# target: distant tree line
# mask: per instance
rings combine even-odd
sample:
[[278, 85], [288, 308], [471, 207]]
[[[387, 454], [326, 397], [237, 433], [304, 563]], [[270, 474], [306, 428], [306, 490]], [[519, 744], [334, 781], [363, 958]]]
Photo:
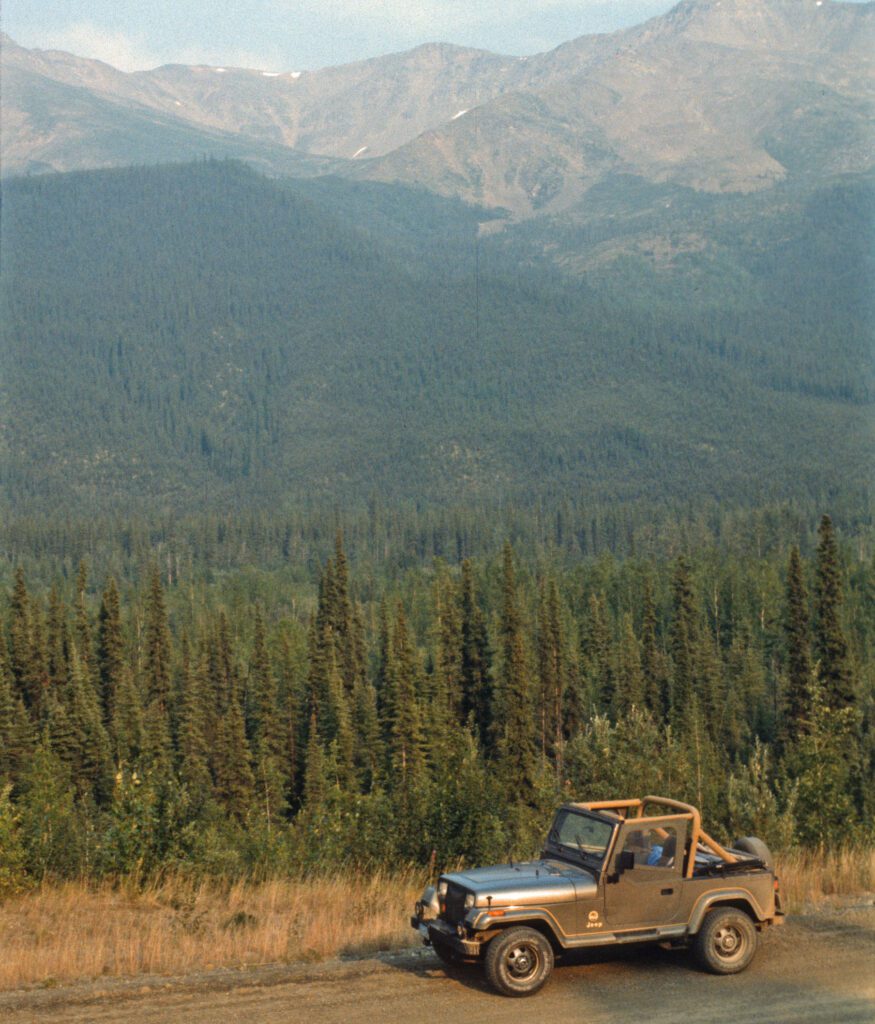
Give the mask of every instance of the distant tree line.
[[7, 891], [47, 876], [149, 876], [168, 868], [214, 874], [265, 874], [355, 864], [474, 860], [534, 853], [549, 813], [558, 801], [660, 792], [696, 802], [719, 835], [758, 834], [778, 848], [799, 844], [831, 846], [872, 838], [874, 567], [839, 549], [831, 520], [824, 516], [813, 556], [715, 557], [713, 548], [663, 560], [604, 556], [559, 567], [517, 558], [508, 542], [498, 556], [422, 565], [400, 576], [356, 580], [339, 533], [309, 605], [294, 608], [279, 589], [264, 603], [201, 602], [198, 591], [154, 566], [142, 586], [124, 590], [110, 576], [95, 590], [83, 563], [71, 586], [31, 589], [22, 568], [15, 573], [0, 627], [0, 887]]

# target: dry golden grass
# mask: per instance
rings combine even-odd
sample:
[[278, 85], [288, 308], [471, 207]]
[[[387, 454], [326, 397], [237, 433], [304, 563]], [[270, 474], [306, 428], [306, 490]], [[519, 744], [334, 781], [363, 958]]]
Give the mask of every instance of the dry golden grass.
[[[171, 878], [144, 888], [74, 883], [50, 885], [0, 904], [0, 990], [36, 984], [63, 983], [78, 979], [145, 974], [179, 974], [222, 967], [314, 960], [345, 954], [361, 954], [408, 945], [417, 941], [409, 926], [409, 912], [423, 885], [423, 874], [411, 870], [401, 874], [342, 875], [306, 879], [227, 883]], [[792, 911], [825, 898], [873, 891], [875, 884], [875, 850], [856, 848], [821, 854], [797, 852], [779, 858], [778, 868], [785, 907]]]
[[50, 886], [0, 903], [0, 990], [35, 984], [58, 983], [87, 978], [149, 974], [177, 974], [220, 967], [323, 959], [335, 955], [366, 953], [410, 944], [416, 938], [409, 926], [409, 913], [424, 884], [422, 876], [411, 871], [400, 875], [376, 875], [234, 883], [196, 882], [175, 878], [141, 889], [68, 883]]
[[870, 893], [875, 889], [875, 848], [849, 847], [829, 852], [811, 851], [796, 851], [779, 857], [776, 870], [780, 880], [782, 896], [786, 910], [797, 910], [806, 904], [816, 903], [828, 897]]

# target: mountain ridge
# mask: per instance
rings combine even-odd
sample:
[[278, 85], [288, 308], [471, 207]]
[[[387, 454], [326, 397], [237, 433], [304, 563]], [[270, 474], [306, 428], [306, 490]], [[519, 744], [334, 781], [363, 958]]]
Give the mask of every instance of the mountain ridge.
[[[569, 210], [603, 174], [638, 173], [653, 181], [673, 180], [703, 191], [769, 188], [788, 171], [758, 138], [778, 128], [760, 123], [759, 108], [772, 91], [804, 96], [800, 132], [812, 134], [811, 124], [831, 115], [837, 103], [856, 137], [863, 137], [873, 104], [869, 55], [875, 5], [790, 0], [684, 0], [665, 14], [614, 33], [581, 37], [531, 57], [510, 57], [446, 43], [426, 43], [414, 49], [341, 66], [302, 72], [168, 65], [149, 71], [122, 73], [107, 65], [51, 51], [28, 51], [4, 39], [4, 172], [123, 164], [123, 149], [90, 152], [88, 122], [32, 80], [24, 91], [15, 77], [26, 70], [47, 80], [87, 89], [114, 105], [120, 123], [129, 113], [143, 133], [149, 116], [164, 118], [155, 132], [195, 133], [182, 155], [235, 141], [235, 157], [251, 144], [261, 168], [287, 174], [289, 163], [298, 163], [302, 173], [324, 173], [326, 166], [300, 164], [298, 155], [332, 161], [328, 170], [389, 181], [414, 182], [482, 204], [504, 206], [520, 217]], [[872, 161], [857, 141], [848, 171], [866, 170]], [[818, 104], [812, 86], [825, 88], [840, 99]], [[515, 108], [522, 114], [520, 124], [506, 123]], [[39, 118], [48, 126], [40, 135], [31, 129]], [[159, 160], [169, 147], [159, 138]], [[223, 133], [212, 142], [203, 132]]]

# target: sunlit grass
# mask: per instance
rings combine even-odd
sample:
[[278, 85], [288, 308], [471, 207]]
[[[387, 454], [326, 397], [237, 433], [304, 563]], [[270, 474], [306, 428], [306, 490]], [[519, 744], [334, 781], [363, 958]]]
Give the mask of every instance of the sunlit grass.
[[776, 869], [780, 879], [780, 886], [785, 909], [796, 912], [807, 904], [816, 903], [828, 897], [872, 892], [875, 888], [875, 849], [851, 846], [827, 852], [801, 850], [788, 853], [778, 858]]
[[[364, 954], [419, 943], [409, 924], [409, 914], [424, 882], [424, 872], [411, 869], [400, 873], [339, 874], [309, 878], [226, 883], [171, 876], [145, 886], [78, 883], [50, 884], [0, 903], [0, 989], [102, 977], [124, 977], [145, 974], [178, 974], [223, 967], [319, 960], [335, 956]], [[797, 851], [781, 856], [777, 865], [785, 908], [792, 912], [831, 896], [871, 893], [875, 886], [875, 850], [857, 847], [825, 853]]]
[[423, 876], [412, 871], [399, 874], [340, 875], [299, 880], [223, 883], [170, 878], [144, 888], [74, 883], [47, 885], [29, 894], [7, 900], [0, 907], [0, 989], [105, 976], [129, 976], [141, 974], [177, 974], [220, 967], [314, 960], [345, 954], [364, 954], [410, 944], [416, 938], [408, 923], [412, 905], [422, 889]]

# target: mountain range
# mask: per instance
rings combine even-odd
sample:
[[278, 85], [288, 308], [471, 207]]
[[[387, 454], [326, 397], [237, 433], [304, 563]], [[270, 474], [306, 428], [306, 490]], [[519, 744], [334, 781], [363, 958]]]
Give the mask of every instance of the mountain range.
[[130, 73], [65, 53], [22, 49], [6, 36], [2, 40], [3, 168], [6, 174], [158, 162], [204, 155], [241, 157], [271, 173], [308, 175], [326, 173], [422, 185], [439, 192], [510, 210], [516, 216], [579, 212], [592, 186], [621, 174], [717, 194], [766, 190], [791, 177], [813, 180], [872, 167], [872, 54], [875, 50], [875, 4], [834, 3], [829, 0], [684, 0], [667, 14], [625, 31], [577, 39], [546, 53], [517, 58], [439, 43], [340, 67], [303, 72], [174, 65]]
[[3, 508], [14, 513], [167, 510], [366, 502], [373, 493], [415, 503], [538, 503], [560, 495], [595, 503], [802, 500], [824, 507], [841, 496], [856, 508], [872, 480], [875, 173], [872, 166], [873, 5], [807, 0], [685, 0], [667, 14], [627, 31], [575, 40], [547, 53], [519, 59], [441, 44], [346, 66], [302, 73], [179, 65], [126, 74], [97, 61], [2, 42], [3, 272], [0, 276], [0, 480]]

